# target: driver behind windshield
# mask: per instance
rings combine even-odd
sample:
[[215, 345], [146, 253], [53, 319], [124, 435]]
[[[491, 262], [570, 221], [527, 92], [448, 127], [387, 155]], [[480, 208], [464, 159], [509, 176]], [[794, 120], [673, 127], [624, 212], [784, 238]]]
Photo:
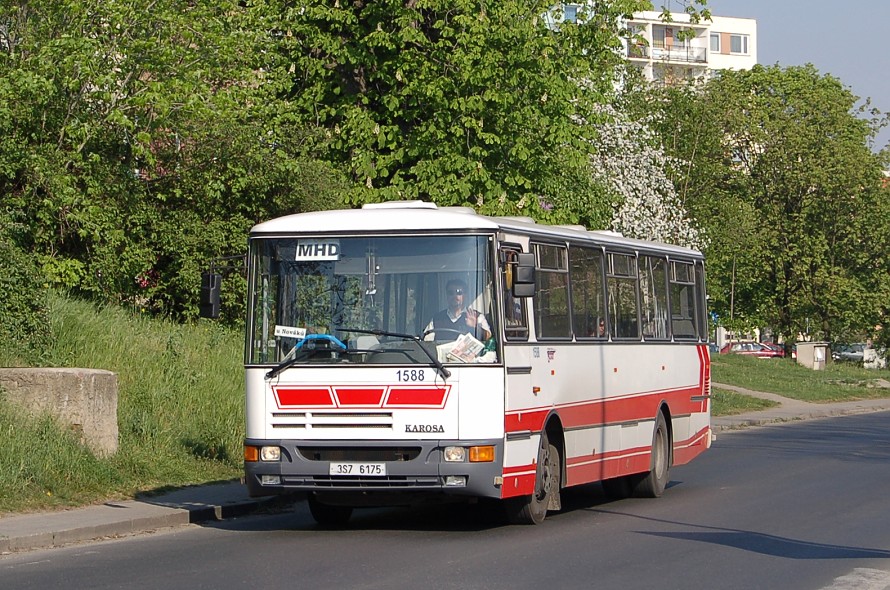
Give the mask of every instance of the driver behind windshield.
[[483, 314], [466, 306], [466, 302], [468, 294], [466, 282], [459, 279], [451, 279], [446, 284], [445, 293], [448, 307], [434, 314], [426, 329], [426, 333], [436, 332], [435, 339], [444, 341], [455, 340], [462, 334], [467, 333], [484, 342], [491, 338], [491, 327]]

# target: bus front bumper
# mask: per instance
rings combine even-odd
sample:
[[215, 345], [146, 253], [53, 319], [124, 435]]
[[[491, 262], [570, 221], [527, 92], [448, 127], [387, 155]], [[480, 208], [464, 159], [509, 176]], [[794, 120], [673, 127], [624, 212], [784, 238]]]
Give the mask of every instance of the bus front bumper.
[[[458, 496], [500, 498], [504, 443], [502, 439], [464, 441], [436, 440], [342, 441], [266, 440], [246, 439], [245, 447], [279, 447], [279, 461], [245, 461], [245, 482], [252, 497], [304, 492], [324, 493], [325, 497], [378, 498], [393, 496], [442, 494]], [[493, 447], [492, 461], [470, 462], [468, 451], [463, 461], [445, 461], [445, 450], [450, 447]]]

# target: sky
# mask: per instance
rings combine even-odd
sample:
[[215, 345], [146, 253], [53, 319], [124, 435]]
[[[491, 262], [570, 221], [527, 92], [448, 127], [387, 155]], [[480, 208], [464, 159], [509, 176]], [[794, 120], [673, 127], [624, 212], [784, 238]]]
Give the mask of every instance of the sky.
[[[890, 0], [708, 0], [707, 5], [714, 16], [753, 18], [757, 21], [757, 58], [759, 64], [788, 66], [812, 63], [821, 74], [831, 74], [861, 99], [871, 98], [872, 105], [885, 113], [890, 112], [890, 50], [887, 37], [890, 24]], [[890, 129], [886, 128], [880, 133], [873, 149], [878, 150], [890, 141]], [[655, 6], [674, 4], [674, 10], [678, 2], [653, 0]]]

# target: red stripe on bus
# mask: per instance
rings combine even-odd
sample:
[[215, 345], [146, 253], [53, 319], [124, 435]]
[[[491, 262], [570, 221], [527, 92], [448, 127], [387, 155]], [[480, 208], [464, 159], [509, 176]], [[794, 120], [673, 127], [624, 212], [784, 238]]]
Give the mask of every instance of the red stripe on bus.
[[324, 387], [273, 387], [279, 408], [305, 406], [334, 406], [334, 402], [331, 394], [330, 388]]
[[534, 466], [531, 466], [532, 472], [530, 473], [515, 475], [505, 475], [503, 484], [501, 490], [501, 497], [506, 498], [518, 496], [524, 496], [533, 494], [535, 489], [535, 480], [536, 476], [534, 470]]
[[533, 464], [513, 466], [503, 466], [503, 472], [504, 476], [510, 475], [514, 475], [520, 473], [532, 471], [533, 475], [537, 466], [533, 463]]
[[[570, 458], [566, 459], [566, 485], [578, 485], [631, 474], [648, 472], [651, 466], [651, 447], [638, 447], [624, 450]], [[705, 427], [689, 439], [682, 441], [675, 441], [673, 445], [673, 465], [679, 465], [687, 463], [706, 449], [707, 438], [710, 434], [710, 427]]]
[[363, 388], [341, 387], [335, 387], [334, 390], [340, 406], [374, 406], [378, 407], [381, 405], [385, 391], [384, 387]]
[[[690, 386], [685, 388], [648, 393], [648, 394], [559, 405], [553, 408], [559, 415], [565, 428], [572, 428], [596, 426], [654, 419], [659, 405], [662, 401], [666, 401], [674, 414], [700, 412], [701, 402], [692, 402], [691, 397], [699, 394], [701, 386]], [[540, 431], [551, 408], [531, 408], [524, 410], [512, 410], [505, 415], [505, 432]]]
[[644, 472], [649, 470], [651, 459], [651, 449], [646, 446], [622, 450], [569, 458], [566, 462], [567, 485], [575, 485], [597, 481], [634, 473]]
[[520, 432], [529, 431], [536, 432], [542, 430], [544, 421], [549, 414], [550, 409], [536, 409], [524, 410], [513, 413], [509, 413], [505, 415], [505, 432]]
[[384, 405], [387, 406], [427, 406], [438, 407], [443, 406], [451, 386], [439, 387], [401, 387], [395, 386], [390, 388], [389, 394]]
[[[648, 472], [651, 465], [651, 447], [637, 447], [631, 449], [567, 458], [566, 463], [566, 486], [579, 485], [631, 474]], [[534, 494], [536, 465], [527, 465], [503, 467], [504, 483], [502, 489], [502, 498]], [[674, 443], [674, 465], [684, 464], [707, 449], [707, 439], [710, 435], [710, 427], [704, 427], [689, 439]]]
[[674, 444], [674, 465], [681, 465], [687, 463], [707, 449], [711, 430], [708, 425], [700, 430], [687, 441]]

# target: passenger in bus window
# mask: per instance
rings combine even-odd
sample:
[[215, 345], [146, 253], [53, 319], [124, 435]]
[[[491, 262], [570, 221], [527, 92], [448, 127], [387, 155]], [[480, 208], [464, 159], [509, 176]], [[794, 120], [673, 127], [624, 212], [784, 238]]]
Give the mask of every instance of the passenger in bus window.
[[447, 281], [445, 292], [447, 307], [435, 314], [425, 330], [425, 334], [435, 333], [435, 340], [455, 340], [462, 334], [467, 333], [484, 342], [491, 338], [491, 327], [483, 314], [466, 306], [468, 292], [466, 283], [458, 278]]
[[599, 318], [597, 322], [588, 322], [589, 327], [587, 337], [593, 337], [604, 338], [607, 336], [606, 329], [606, 324], [604, 318]]

